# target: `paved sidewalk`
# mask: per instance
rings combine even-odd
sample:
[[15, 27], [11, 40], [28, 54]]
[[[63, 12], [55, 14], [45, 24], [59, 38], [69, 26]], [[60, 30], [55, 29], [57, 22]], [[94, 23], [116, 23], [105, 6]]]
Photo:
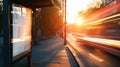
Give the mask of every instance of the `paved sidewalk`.
[[[53, 37], [55, 38], [50, 38], [52, 39], [42, 41], [37, 45], [33, 47], [32, 60], [33, 67], [71, 67], [70, 62], [68, 56], [66, 52], [66, 48], [64, 47], [63, 40], [62, 39], [58, 37]], [[26, 58], [22, 60], [18, 63], [13, 66], [15, 67], [26, 67], [27, 63], [27, 59]]]

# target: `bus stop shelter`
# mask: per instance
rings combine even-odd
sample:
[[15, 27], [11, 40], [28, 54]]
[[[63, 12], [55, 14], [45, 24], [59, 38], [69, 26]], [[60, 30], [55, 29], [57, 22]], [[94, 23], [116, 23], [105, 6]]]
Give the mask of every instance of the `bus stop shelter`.
[[[32, 22], [33, 24], [32, 18], [34, 17], [33, 14], [34, 14], [33, 10], [36, 8], [46, 7], [50, 7], [54, 6], [54, 0], [3, 0], [3, 9], [4, 25], [4, 37], [3, 54], [3, 67], [11, 67], [20, 60], [25, 57], [29, 58], [28, 59], [28, 66], [31, 67], [32, 65], [31, 55], [32, 53]], [[23, 23], [21, 23], [21, 21], [24, 22], [24, 26]], [[29, 32], [31, 32], [31, 34], [26, 33]], [[23, 34], [18, 34], [20, 33], [25, 33]], [[16, 49], [16, 47], [20, 48], [18, 49]], [[25, 29], [27, 30], [23, 30], [23, 28]], [[24, 48], [23, 50], [20, 49]], [[24, 27], [28, 26], [27, 27], [27, 28]], [[22, 47], [20, 46], [21, 44], [22, 46]], [[17, 46], [15, 46], [16, 44]], [[26, 31], [28, 32], [25, 32]], [[25, 36], [26, 35], [28, 36]]]

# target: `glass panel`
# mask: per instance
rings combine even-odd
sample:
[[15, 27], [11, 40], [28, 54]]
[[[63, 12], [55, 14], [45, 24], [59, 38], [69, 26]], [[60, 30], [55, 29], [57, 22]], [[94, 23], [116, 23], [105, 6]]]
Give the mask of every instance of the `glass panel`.
[[12, 27], [13, 33], [13, 39], [11, 39], [11, 41], [13, 44], [13, 57], [14, 57], [21, 54], [26, 51], [30, 49], [31, 47], [31, 10], [30, 9], [19, 5], [13, 4], [12, 7], [13, 11], [12, 11], [13, 25], [12, 23], [13, 29]]

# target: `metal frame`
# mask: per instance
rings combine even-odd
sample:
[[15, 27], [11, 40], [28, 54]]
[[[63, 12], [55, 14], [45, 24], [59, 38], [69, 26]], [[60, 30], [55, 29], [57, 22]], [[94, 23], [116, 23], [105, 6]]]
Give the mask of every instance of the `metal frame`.
[[64, 28], [64, 45], [68, 44], [67, 43], [66, 38], [66, 23], [67, 25], [66, 21], [67, 23], [66, 18], [66, 5], [67, 7], [66, 3], [67, 5], [66, 0], [65, 1], [65, 14], [64, 12], [65, 16]]
[[3, 15], [4, 21], [3, 19], [4, 23], [4, 38], [3, 42], [4, 40], [3, 51], [3, 67], [12, 67], [12, 47], [10, 43], [11, 36], [10, 38], [10, 36], [11, 32], [10, 34], [11, 29], [10, 31], [11, 27], [10, 26], [11, 19], [10, 15], [11, 16], [10, 12], [11, 8], [11, 1], [9, 0], [3, 0], [3, 6], [4, 4], [3, 9]]
[[[25, 51], [22, 53], [18, 55], [14, 58], [12, 58], [12, 64], [14, 64], [18, 62], [22, 59], [26, 57], [27, 57], [28, 64], [27, 62], [28, 67], [32, 67], [32, 39], [31, 41], [31, 48], [29, 50]], [[31, 37], [32, 35], [32, 18], [31, 19]], [[12, 36], [13, 32], [11, 31], [11, 37], [12, 35], [11, 40], [13, 38], [13, 34]], [[12, 50], [13, 48], [13, 44], [11, 44], [12, 46]], [[32, 17], [32, 13], [31, 12], [31, 17]], [[12, 26], [11, 25], [11, 30], [12, 30]], [[12, 20], [12, 16], [11, 19]], [[12, 21], [11, 22], [12, 25]], [[31, 10], [32, 10], [32, 9], [31, 8]]]

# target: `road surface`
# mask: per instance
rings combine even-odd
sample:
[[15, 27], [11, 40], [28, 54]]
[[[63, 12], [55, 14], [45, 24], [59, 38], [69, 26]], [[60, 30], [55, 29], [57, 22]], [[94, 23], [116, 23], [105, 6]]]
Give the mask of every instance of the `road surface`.
[[78, 39], [77, 41], [76, 35], [75, 37], [74, 35], [70, 33], [70, 34], [67, 35], [67, 41], [69, 42], [69, 46], [70, 44], [74, 50], [75, 50], [78, 57], [81, 61], [85, 67], [120, 67], [120, 57], [118, 56], [116, 56], [107, 52], [107, 49], [106, 51], [102, 50], [98, 47], [94, 47], [96, 46], [90, 44], [86, 44], [82, 42], [81, 43]]

